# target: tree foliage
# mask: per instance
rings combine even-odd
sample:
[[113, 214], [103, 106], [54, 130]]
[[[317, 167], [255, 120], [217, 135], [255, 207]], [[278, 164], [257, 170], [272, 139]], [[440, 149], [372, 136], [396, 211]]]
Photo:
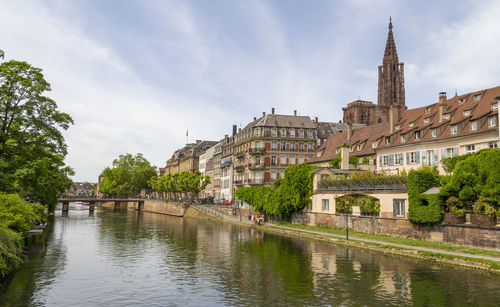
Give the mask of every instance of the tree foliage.
[[200, 171], [190, 172], [185, 171], [180, 173], [169, 174], [159, 177], [154, 176], [148, 181], [148, 185], [152, 188], [161, 193], [167, 193], [169, 198], [173, 196], [177, 198], [178, 193], [182, 193], [187, 197], [191, 195], [197, 198], [200, 192], [205, 189], [207, 185], [211, 183], [210, 176], [202, 175]]
[[44, 94], [51, 90], [50, 85], [45, 79], [40, 68], [33, 67], [25, 62], [13, 61], [0, 64], [0, 191], [16, 192], [35, 201], [39, 201], [53, 208], [56, 204], [58, 195], [71, 185], [71, 180], [67, 177], [74, 172], [62, 162], [67, 153], [66, 145], [61, 130], [66, 130], [74, 122], [68, 114], [58, 111], [56, 102]]
[[445, 183], [440, 192], [441, 198], [445, 199], [449, 208], [458, 215], [462, 215], [464, 210], [473, 210], [477, 213], [492, 215], [494, 211], [498, 211], [500, 202], [500, 149], [495, 148], [491, 148], [467, 155], [463, 158], [457, 160], [452, 169], [453, 173]]
[[103, 172], [104, 178], [100, 184], [100, 192], [104, 194], [117, 195], [136, 195], [140, 193], [141, 189], [148, 187], [148, 181], [152, 177], [156, 177], [156, 167], [151, 165], [148, 160], [146, 160], [140, 152], [135, 156], [128, 154], [118, 156], [120, 157], [113, 161], [112, 167], [107, 167]]
[[238, 189], [235, 194], [237, 198], [249, 204], [254, 210], [264, 212], [275, 216], [279, 218], [286, 218], [290, 217], [292, 213], [302, 209], [310, 203], [310, 198], [312, 191], [312, 183], [313, 175], [312, 170], [316, 167], [305, 164], [300, 164], [287, 167], [285, 170], [285, 175], [283, 179], [275, 181], [271, 187], [246, 187]]

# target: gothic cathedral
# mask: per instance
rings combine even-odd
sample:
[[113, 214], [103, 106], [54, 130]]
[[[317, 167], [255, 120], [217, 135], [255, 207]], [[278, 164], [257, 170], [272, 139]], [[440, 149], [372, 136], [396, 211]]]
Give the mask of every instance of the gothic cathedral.
[[383, 61], [382, 65], [378, 67], [378, 97], [376, 105], [369, 101], [358, 100], [350, 103], [342, 109], [344, 113], [343, 118], [344, 123], [373, 125], [374, 124], [388, 121], [389, 115], [389, 110], [391, 106], [396, 106], [400, 112], [406, 109], [405, 100], [404, 77], [404, 63], [399, 63], [397, 52], [392, 30], [392, 22], [390, 19], [389, 26], [389, 31], [385, 49]]

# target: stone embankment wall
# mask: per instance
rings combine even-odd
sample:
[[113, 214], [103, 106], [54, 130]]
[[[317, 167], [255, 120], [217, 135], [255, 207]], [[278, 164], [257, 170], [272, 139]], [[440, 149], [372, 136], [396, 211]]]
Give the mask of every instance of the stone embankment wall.
[[189, 207], [189, 205], [180, 203], [168, 202], [161, 200], [145, 200], [144, 206], [143, 210], [146, 212], [150, 212], [163, 214], [177, 216], [184, 216], [185, 212]]
[[[390, 236], [416, 238], [429, 240], [431, 241], [491, 248], [500, 249], [500, 227], [496, 226], [487, 226], [447, 224], [442, 225], [438, 224], [426, 225], [412, 224], [406, 219], [360, 216], [356, 216], [348, 215], [348, 221], [349, 229], [355, 231], [364, 233], [390, 235]], [[297, 224], [305, 224], [313, 226], [323, 226], [341, 229], [345, 229], [346, 220], [344, 215], [326, 214], [306, 212], [298, 212], [293, 215], [291, 222]]]

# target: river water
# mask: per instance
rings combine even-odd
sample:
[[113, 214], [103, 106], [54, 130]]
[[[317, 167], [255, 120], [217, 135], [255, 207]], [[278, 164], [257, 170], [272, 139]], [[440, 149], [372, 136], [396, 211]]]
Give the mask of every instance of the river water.
[[500, 306], [500, 278], [496, 275], [448, 266], [437, 265], [406, 258], [318, 241], [286, 236], [208, 220], [177, 217], [123, 210], [117, 212], [100, 208], [92, 214], [85, 210], [71, 210], [67, 216], [56, 213], [55, 222], [47, 228], [43, 238], [38, 238], [29, 248], [27, 261], [9, 277], [0, 293], [0, 306], [231, 306], [299, 306], [410, 306]]

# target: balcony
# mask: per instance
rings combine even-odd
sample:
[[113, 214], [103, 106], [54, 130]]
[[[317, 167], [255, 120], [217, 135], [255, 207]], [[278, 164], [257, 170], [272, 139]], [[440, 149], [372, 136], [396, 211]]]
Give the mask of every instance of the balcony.
[[237, 165], [239, 166], [235, 166], [235, 168], [234, 168], [237, 172], [241, 172], [245, 170], [245, 166], [241, 165]]
[[224, 168], [229, 166], [233, 163], [230, 161], [226, 161], [220, 164], [220, 168]]
[[244, 157], [245, 155], [246, 154], [242, 151], [238, 152], [235, 154], [235, 155], [237, 159], [240, 159]]
[[241, 186], [243, 183], [243, 181], [241, 180], [235, 180], [234, 183], [236, 186]]
[[264, 183], [264, 179], [262, 178], [258, 178], [260, 179], [248, 179], [247, 183], [250, 185], [262, 185]]
[[330, 191], [346, 193], [347, 192], [367, 192], [390, 191], [407, 191], [407, 176], [385, 176], [387, 177], [363, 178], [339, 179], [327, 178], [321, 180], [318, 187], [318, 191]]
[[252, 170], [259, 170], [264, 169], [264, 164], [250, 164], [249, 167]]
[[265, 152], [265, 148], [264, 147], [261, 147], [257, 148], [250, 148], [249, 153], [252, 154], [261, 154]]

